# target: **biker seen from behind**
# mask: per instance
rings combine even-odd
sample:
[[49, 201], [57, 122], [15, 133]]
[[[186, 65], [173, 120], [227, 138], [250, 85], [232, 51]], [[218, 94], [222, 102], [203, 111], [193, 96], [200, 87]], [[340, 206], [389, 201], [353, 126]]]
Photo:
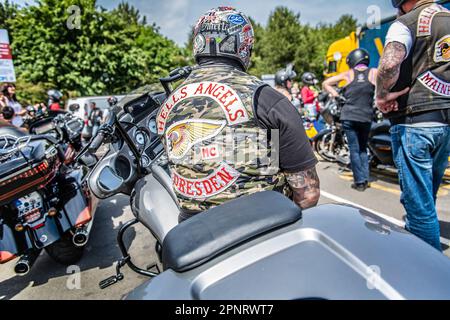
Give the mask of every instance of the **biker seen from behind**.
[[374, 99], [377, 70], [369, 68], [370, 60], [369, 53], [363, 49], [356, 49], [349, 54], [347, 58], [347, 63], [350, 68], [350, 70], [328, 79], [323, 83], [323, 89], [336, 98], [340, 96], [335, 87], [342, 81], [346, 81], [347, 85], [345, 86], [343, 95], [345, 99], [345, 103], [341, 111], [340, 119], [342, 122], [344, 131], [347, 138], [350, 151], [351, 169], [352, 167], [354, 182], [351, 187], [359, 191], [365, 191], [369, 186], [369, 162], [367, 150], [370, 131], [374, 113]]
[[[182, 221], [200, 212], [241, 196], [267, 190], [279, 191], [291, 197], [296, 204], [305, 209], [316, 205], [320, 195], [319, 180], [315, 167], [317, 162], [301, 123], [301, 116], [286, 97], [258, 79], [245, 73], [249, 66], [254, 40], [253, 29], [248, 17], [230, 7], [220, 7], [209, 11], [199, 19], [194, 29], [194, 56], [198, 64], [187, 79], [171, 94], [161, 108], [157, 118], [157, 128], [165, 146], [174, 187], [181, 211], [179, 220]], [[278, 165], [273, 166], [273, 160], [278, 155]]]

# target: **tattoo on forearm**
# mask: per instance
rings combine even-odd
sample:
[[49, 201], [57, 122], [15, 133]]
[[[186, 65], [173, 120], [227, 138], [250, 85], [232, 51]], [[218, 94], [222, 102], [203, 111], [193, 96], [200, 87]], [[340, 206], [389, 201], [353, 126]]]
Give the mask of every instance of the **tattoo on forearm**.
[[319, 199], [320, 195], [320, 183], [316, 168], [312, 168], [308, 170], [295, 173], [285, 173], [285, 175], [294, 195], [293, 200], [298, 205], [303, 209], [307, 209], [316, 205]]
[[387, 45], [381, 58], [378, 70], [377, 83], [377, 98], [385, 98], [395, 84], [398, 80], [400, 72], [400, 68], [403, 61], [406, 55], [406, 49], [404, 45], [398, 42], [392, 42]]

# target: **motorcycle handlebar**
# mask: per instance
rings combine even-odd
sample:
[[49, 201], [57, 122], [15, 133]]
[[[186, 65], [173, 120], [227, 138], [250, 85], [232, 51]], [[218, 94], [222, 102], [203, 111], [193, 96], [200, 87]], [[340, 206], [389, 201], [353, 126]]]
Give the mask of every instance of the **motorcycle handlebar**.
[[105, 136], [105, 134], [101, 131], [99, 131], [90, 144], [88, 151], [91, 153], [95, 153], [102, 144], [104, 140]]
[[337, 101], [341, 103], [346, 103], [347, 99], [346, 98], [342, 96], [338, 96], [337, 98], [336, 96], [336, 101]]

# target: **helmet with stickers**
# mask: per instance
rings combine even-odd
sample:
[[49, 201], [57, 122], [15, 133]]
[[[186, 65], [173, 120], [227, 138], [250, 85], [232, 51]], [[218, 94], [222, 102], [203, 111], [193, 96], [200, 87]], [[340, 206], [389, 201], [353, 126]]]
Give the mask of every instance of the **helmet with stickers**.
[[200, 57], [224, 57], [233, 59], [239, 62], [246, 71], [249, 66], [254, 40], [254, 35], [253, 28], [249, 19], [242, 13], [231, 7], [218, 7], [209, 11], [200, 17], [194, 29], [193, 39], [194, 45], [194, 57], [198, 63]]

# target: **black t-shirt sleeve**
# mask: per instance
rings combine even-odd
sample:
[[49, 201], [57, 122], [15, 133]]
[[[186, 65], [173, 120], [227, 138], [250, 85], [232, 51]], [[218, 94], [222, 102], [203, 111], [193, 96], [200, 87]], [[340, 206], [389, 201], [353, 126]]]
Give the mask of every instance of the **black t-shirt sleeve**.
[[285, 172], [294, 172], [303, 171], [311, 168], [317, 164], [317, 160], [314, 154], [308, 138], [306, 134], [301, 116], [289, 100], [283, 95], [269, 86], [263, 86], [255, 93], [255, 106], [257, 117], [262, 128], [269, 129], [279, 129], [279, 141], [280, 145], [279, 150], [280, 169]]

